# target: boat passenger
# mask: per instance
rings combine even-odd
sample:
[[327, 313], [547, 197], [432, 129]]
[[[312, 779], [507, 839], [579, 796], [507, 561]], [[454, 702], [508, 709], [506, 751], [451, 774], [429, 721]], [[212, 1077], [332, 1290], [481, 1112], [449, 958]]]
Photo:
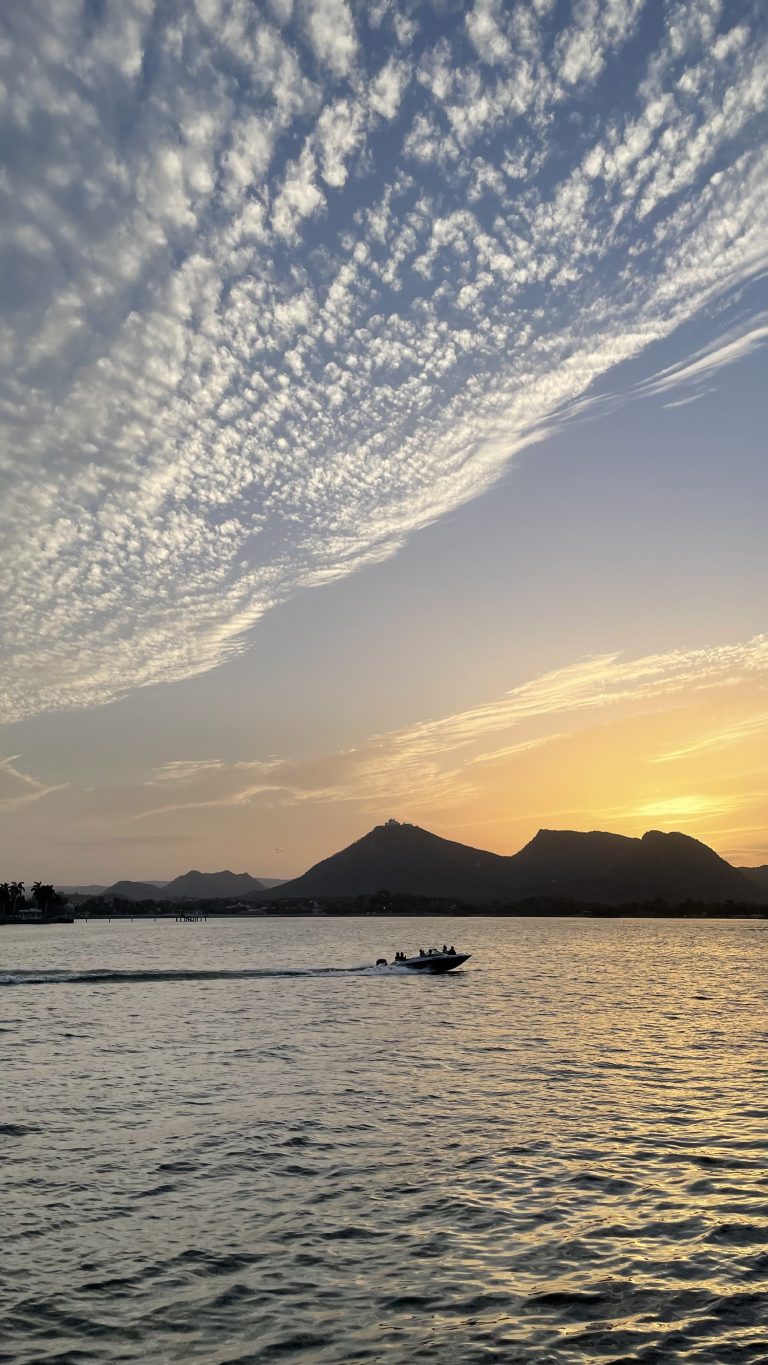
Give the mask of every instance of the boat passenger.
[[423, 948], [419, 948], [419, 957], [422, 958], [426, 956], [425, 952], [424, 952]]
[[451, 955], [455, 955], [456, 953], [455, 947], [452, 944], [449, 950], [448, 950]]
[[443, 954], [447, 954], [449, 950], [447, 946], [444, 942], [444, 944], [441, 951]]

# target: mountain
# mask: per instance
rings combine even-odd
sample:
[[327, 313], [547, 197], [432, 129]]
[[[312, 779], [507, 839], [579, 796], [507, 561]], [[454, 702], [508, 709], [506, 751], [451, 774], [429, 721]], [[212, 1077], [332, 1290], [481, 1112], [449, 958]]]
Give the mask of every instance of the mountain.
[[542, 828], [525, 847], [508, 860], [517, 892], [526, 895], [552, 894], [571, 894], [571, 888], [577, 884], [600, 878], [609, 873], [627, 857], [637, 841], [630, 837], [599, 831], [586, 832], [546, 830]]
[[103, 894], [105, 898], [118, 897], [137, 902], [148, 900], [162, 899], [162, 894], [156, 885], [128, 880], [121, 880], [105, 890]]
[[137, 902], [146, 900], [217, 899], [241, 898], [249, 894], [263, 893], [267, 885], [246, 873], [236, 874], [229, 871], [206, 873], [192, 870], [167, 883], [136, 882], [128, 880], [119, 881], [109, 888], [98, 888], [96, 892], [108, 897], [118, 897]]
[[768, 897], [759, 886], [701, 842], [679, 833], [648, 832], [640, 839], [598, 831], [590, 832], [541, 830], [521, 851], [506, 857], [446, 840], [413, 825], [389, 821], [338, 853], [316, 864], [300, 877], [271, 890], [271, 899], [335, 896], [349, 897], [381, 890], [486, 903], [495, 900], [513, 902], [531, 897], [548, 896], [610, 904], [661, 899], [676, 902], [683, 900], [765, 902]]
[[768, 903], [768, 867], [745, 869], [733, 867], [706, 845], [681, 833], [647, 832], [641, 839], [596, 830], [591, 832], [540, 830], [517, 855], [504, 856], [447, 840], [417, 826], [390, 820], [339, 852], [326, 858], [292, 881], [259, 880], [246, 873], [189, 871], [160, 888], [152, 883], [120, 881], [103, 893], [107, 896], [119, 896], [132, 901], [225, 899], [272, 900], [372, 895], [381, 890], [482, 904], [495, 901], [513, 903], [529, 898], [551, 897], [609, 905], [653, 900]]
[[163, 897], [169, 899], [209, 899], [239, 897], [265, 890], [265, 884], [246, 873], [236, 874], [228, 870], [212, 873], [204, 873], [194, 869], [166, 884], [163, 889]]
[[768, 892], [768, 864], [755, 867], [740, 867], [736, 869], [749, 878], [765, 891]]
[[610, 899], [683, 901], [687, 899], [720, 902], [729, 900], [759, 903], [767, 899], [759, 887], [703, 843], [681, 833], [650, 831], [645, 834], [605, 879], [604, 892]]
[[[614, 904], [660, 900], [678, 903], [689, 899], [713, 902], [736, 901], [760, 903], [764, 898], [755, 883], [701, 842], [681, 833], [646, 832], [641, 839], [600, 832], [540, 831], [531, 842], [512, 859], [518, 869], [525, 866], [530, 874], [539, 874], [539, 885], [535, 887], [528, 881], [528, 895], [550, 894], [575, 900]], [[551, 879], [545, 890], [544, 880], [548, 875]]]
[[379, 890], [471, 900], [491, 900], [505, 894], [508, 858], [443, 839], [416, 826], [389, 821], [338, 853], [318, 863], [301, 876], [274, 889], [270, 896], [277, 898], [373, 894]]

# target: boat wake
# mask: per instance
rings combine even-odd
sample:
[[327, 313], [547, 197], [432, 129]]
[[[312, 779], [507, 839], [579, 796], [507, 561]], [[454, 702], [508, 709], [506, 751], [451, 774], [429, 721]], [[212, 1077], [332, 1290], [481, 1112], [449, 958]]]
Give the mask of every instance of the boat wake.
[[114, 969], [66, 970], [49, 969], [0, 971], [0, 987], [47, 985], [54, 984], [79, 985], [103, 985], [140, 983], [240, 981], [255, 979], [368, 976], [414, 976], [412, 972], [395, 964], [387, 966], [374, 966], [367, 964], [359, 967], [273, 968], [235, 969]]

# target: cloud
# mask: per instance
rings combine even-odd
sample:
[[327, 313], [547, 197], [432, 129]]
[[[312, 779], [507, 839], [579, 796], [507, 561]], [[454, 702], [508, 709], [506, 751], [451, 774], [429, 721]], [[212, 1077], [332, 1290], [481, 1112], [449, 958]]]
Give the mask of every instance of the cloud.
[[307, 0], [307, 29], [312, 46], [319, 61], [326, 64], [335, 75], [346, 75], [350, 71], [357, 48], [356, 37], [351, 12], [345, 0]]
[[369, 90], [369, 97], [371, 108], [384, 119], [392, 120], [397, 113], [407, 84], [410, 77], [410, 65], [403, 61], [391, 58], [372, 81]]
[[675, 746], [653, 757], [650, 761], [658, 763], [671, 763], [694, 756], [733, 747], [747, 741], [752, 741], [768, 736], [768, 711], [758, 711], [757, 713], [739, 719], [724, 727], [718, 727], [708, 733], [680, 746]]
[[[206, 808], [245, 806], [268, 796], [289, 804], [355, 802], [375, 816], [394, 809], [438, 811], [480, 800], [496, 768], [504, 773], [519, 760], [597, 726], [681, 710], [696, 713], [700, 728], [687, 744], [670, 744], [661, 752], [642, 759], [643, 764], [671, 763], [705, 752], [735, 746], [768, 734], [764, 696], [768, 678], [768, 635], [744, 643], [628, 659], [612, 654], [589, 658], [545, 674], [486, 703], [452, 715], [374, 737], [358, 747], [310, 761], [286, 757], [228, 763], [215, 759], [177, 760], [158, 769], [149, 783], [128, 802], [124, 818], [135, 821]], [[720, 709], [739, 687], [756, 689], [757, 705], [751, 693], [747, 714], [737, 715], [727, 727], [696, 710], [714, 697]]]
[[[284, 875], [303, 871], [309, 849], [317, 859], [392, 814], [471, 844], [512, 853], [540, 827], [615, 829], [636, 836], [650, 826], [684, 829], [737, 862], [766, 861], [768, 733], [768, 636], [758, 636], [746, 642], [632, 658], [613, 653], [574, 661], [461, 711], [365, 738], [352, 747], [318, 756], [304, 753], [248, 757], [232, 763], [208, 753], [168, 760], [140, 780], [71, 788], [57, 803], [57, 818], [65, 822], [57, 844], [121, 849], [161, 841], [195, 842], [202, 857], [258, 871], [279, 847]], [[10, 821], [15, 819], [19, 849], [28, 842], [30, 856], [47, 843], [41, 831], [45, 808], [36, 798], [55, 789], [25, 777], [14, 760], [0, 782]], [[110, 857], [101, 861], [101, 879], [126, 874]], [[68, 879], [89, 878], [81, 869]], [[144, 876], [140, 862], [132, 875]]]
[[0, 757], [0, 809], [9, 810], [36, 802], [56, 791], [64, 790], [67, 784], [46, 785], [19, 770], [15, 765], [19, 756]]
[[476, 0], [466, 17], [466, 25], [469, 36], [480, 57], [489, 64], [504, 63], [509, 60], [512, 51], [510, 42], [503, 29], [500, 0]]
[[[289, 164], [283, 183], [276, 198], [272, 215], [272, 225], [277, 236], [281, 238], [294, 238], [302, 221], [316, 213], [325, 203], [324, 195], [317, 183], [317, 165], [315, 156], [310, 147], [305, 146], [299, 158]], [[341, 165], [337, 157], [335, 165]]]
[[[4, 310], [0, 330], [0, 408], [5, 426], [0, 564], [3, 719], [106, 702], [134, 688], [189, 677], [231, 658], [259, 617], [303, 586], [320, 585], [394, 553], [409, 534], [489, 488], [513, 458], [610, 370], [755, 280], [767, 259], [763, 104], [768, 70], [765, 36], [757, 14], [732, 22], [703, 1], [671, 6], [651, 49], [642, 48], [635, 0], [580, 0], [559, 31], [557, 6], [477, 6], [436, 14], [428, 34], [391, 8], [356, 14], [341, 0], [255, 6], [242, 0], [84, 7], [32, 0], [9, 11], [10, 43], [0, 54], [6, 96], [0, 115], [8, 162], [0, 187]], [[668, 384], [703, 382], [718, 365], [693, 357]], [[622, 107], [603, 98], [608, 72], [622, 81]]]
[[[739, 334], [723, 337], [684, 362], [664, 369], [637, 387], [637, 392], [642, 395], [653, 395], [664, 394], [687, 384], [708, 382], [722, 368], [736, 363], [764, 346], [768, 340], [768, 320], [756, 319], [758, 324]], [[698, 395], [693, 395], [679, 402], [693, 402]]]

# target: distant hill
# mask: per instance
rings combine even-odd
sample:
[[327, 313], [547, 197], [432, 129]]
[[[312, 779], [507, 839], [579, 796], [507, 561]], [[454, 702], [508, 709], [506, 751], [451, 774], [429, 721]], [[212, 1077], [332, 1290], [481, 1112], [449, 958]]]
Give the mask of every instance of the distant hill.
[[349, 897], [375, 894], [378, 890], [487, 903], [495, 900], [513, 902], [536, 896], [553, 896], [608, 905], [658, 899], [678, 902], [688, 899], [712, 902], [729, 900], [757, 903], [768, 902], [766, 891], [704, 844], [683, 834], [651, 831], [640, 839], [598, 831], [588, 832], [542, 830], [518, 853], [507, 857], [452, 842], [412, 825], [389, 821], [338, 853], [318, 863], [301, 876], [272, 890], [269, 898]]
[[236, 874], [229, 871], [206, 873], [193, 870], [167, 883], [156, 884], [123, 880], [102, 891], [106, 897], [119, 897], [138, 902], [151, 899], [164, 900], [191, 899], [195, 900], [241, 898], [249, 894], [265, 892], [265, 884], [246, 873]]
[[128, 880], [121, 880], [105, 890], [103, 894], [105, 898], [118, 897], [137, 902], [148, 900], [162, 899], [162, 893], [156, 885]]
[[730, 900], [760, 903], [768, 899], [756, 884], [703, 843], [681, 833], [650, 831], [643, 836], [605, 879], [604, 894], [613, 901], [618, 897], [639, 900], [661, 899], [671, 901], [695, 900], [722, 901]]
[[749, 878], [765, 891], [768, 892], [768, 864], [755, 867], [739, 867], [737, 870]]
[[97, 885], [56, 888], [73, 893], [121, 897], [129, 901], [237, 899], [247, 901], [367, 896], [380, 891], [485, 904], [515, 902], [539, 896], [608, 905], [657, 900], [768, 904], [768, 866], [736, 869], [703, 843], [681, 833], [647, 832], [641, 839], [600, 831], [540, 830], [519, 853], [507, 857], [447, 840], [414, 825], [389, 821], [291, 881], [254, 877], [246, 873], [189, 871], [166, 884], [123, 880], [106, 889]]
[[522, 896], [546, 894], [555, 895], [564, 894], [571, 895], [574, 886], [583, 884], [585, 888], [593, 882], [597, 884], [627, 858], [638, 841], [630, 837], [599, 831], [586, 832], [542, 830], [516, 854], [509, 858], [510, 889]]
[[381, 889], [418, 895], [490, 900], [505, 894], [507, 858], [443, 839], [416, 826], [389, 822], [376, 828], [347, 848], [315, 865], [300, 877], [273, 889], [271, 896], [280, 899], [288, 897], [345, 896], [374, 893]]
[[204, 873], [194, 869], [166, 884], [163, 890], [163, 896], [168, 899], [208, 899], [238, 897], [265, 890], [265, 884], [247, 873], [236, 874], [228, 870], [211, 873]]

